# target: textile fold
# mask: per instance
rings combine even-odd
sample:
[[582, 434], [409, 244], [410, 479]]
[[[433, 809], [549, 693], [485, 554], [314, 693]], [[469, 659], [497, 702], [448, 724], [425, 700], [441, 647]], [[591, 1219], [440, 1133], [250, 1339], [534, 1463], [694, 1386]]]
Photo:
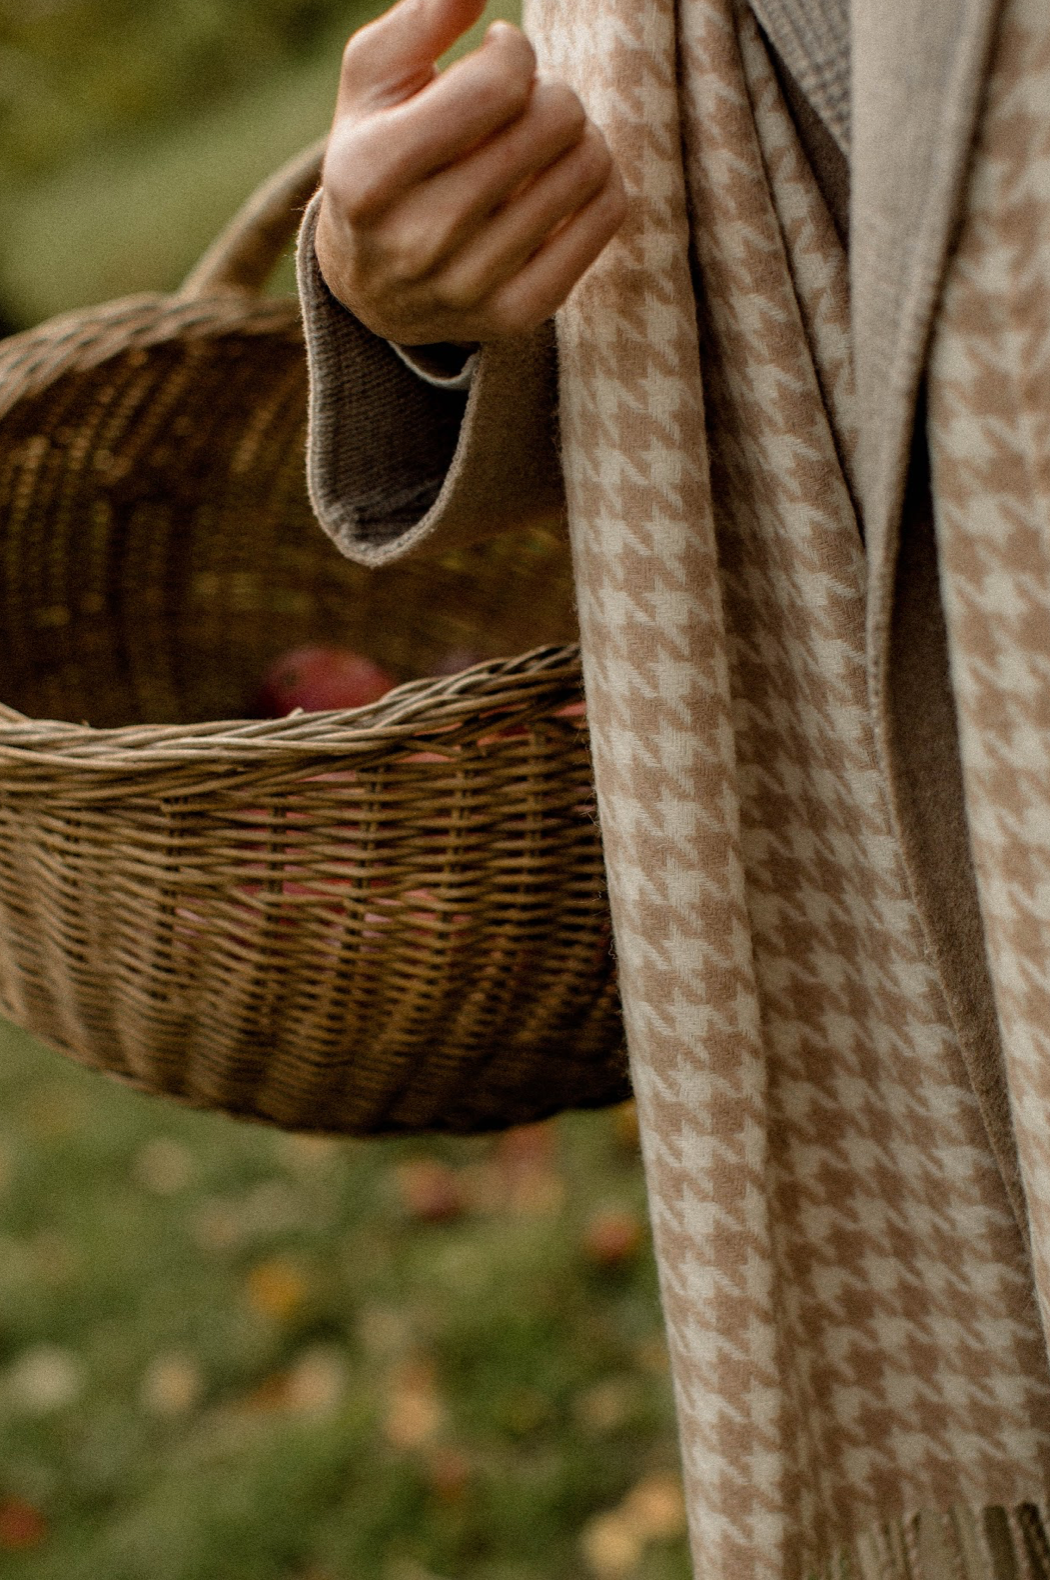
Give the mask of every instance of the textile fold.
[[1050, 1472], [1050, 1385], [1025, 1248], [968, 1075], [912, 893], [877, 745], [867, 677], [868, 568], [855, 511], [857, 436], [847, 260], [798, 141], [753, 16], [721, 0], [534, 4], [528, 18], [543, 70], [568, 79], [608, 137], [632, 195], [629, 221], [558, 314], [561, 437], [600, 817], [680, 1419], [696, 1571], [707, 1580], [801, 1577], [907, 1511], [1039, 1501]]

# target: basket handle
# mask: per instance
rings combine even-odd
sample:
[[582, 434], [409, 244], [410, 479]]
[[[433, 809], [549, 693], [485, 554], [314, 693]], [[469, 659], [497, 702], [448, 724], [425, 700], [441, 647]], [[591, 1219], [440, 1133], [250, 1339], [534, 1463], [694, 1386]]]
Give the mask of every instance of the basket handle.
[[319, 184], [326, 139], [316, 141], [284, 164], [253, 192], [190, 272], [176, 294], [180, 301], [228, 293], [259, 294], [299, 224], [303, 210]]

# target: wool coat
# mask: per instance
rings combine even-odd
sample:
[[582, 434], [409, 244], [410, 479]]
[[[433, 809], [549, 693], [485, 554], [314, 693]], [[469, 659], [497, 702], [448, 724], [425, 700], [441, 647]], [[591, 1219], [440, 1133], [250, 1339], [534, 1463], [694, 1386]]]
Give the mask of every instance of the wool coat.
[[468, 394], [425, 384], [326, 295], [305, 224], [300, 271], [313, 381], [309, 477], [319, 519], [346, 552], [371, 565], [541, 516], [565, 516], [571, 538], [601, 831], [678, 1408], [695, 1569], [700, 1580], [795, 1580], [818, 1571], [875, 1580], [1050, 1575], [1050, 537], [1050, 6], [1033, 0], [753, 0], [534, 0], [526, 19], [544, 70], [570, 81], [610, 140], [632, 199], [626, 224], [570, 297], [552, 330], [483, 349]]

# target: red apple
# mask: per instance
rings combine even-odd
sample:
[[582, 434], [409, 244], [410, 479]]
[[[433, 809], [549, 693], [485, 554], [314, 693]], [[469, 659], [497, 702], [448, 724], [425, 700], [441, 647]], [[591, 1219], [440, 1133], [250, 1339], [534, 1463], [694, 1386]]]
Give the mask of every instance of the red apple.
[[362, 707], [378, 700], [396, 684], [394, 677], [368, 658], [350, 649], [333, 646], [303, 646], [281, 655], [266, 673], [257, 701], [258, 712], [267, 717], [282, 717], [297, 708], [310, 712]]

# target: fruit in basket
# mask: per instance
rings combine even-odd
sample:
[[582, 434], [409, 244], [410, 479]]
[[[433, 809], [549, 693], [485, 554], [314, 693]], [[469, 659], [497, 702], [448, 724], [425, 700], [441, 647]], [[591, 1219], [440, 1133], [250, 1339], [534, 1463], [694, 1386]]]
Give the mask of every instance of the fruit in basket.
[[257, 699], [256, 711], [264, 717], [281, 717], [297, 709], [312, 712], [362, 707], [378, 700], [397, 683], [395, 678], [372, 660], [352, 649], [336, 646], [311, 645], [293, 649], [279, 656], [265, 674]]

